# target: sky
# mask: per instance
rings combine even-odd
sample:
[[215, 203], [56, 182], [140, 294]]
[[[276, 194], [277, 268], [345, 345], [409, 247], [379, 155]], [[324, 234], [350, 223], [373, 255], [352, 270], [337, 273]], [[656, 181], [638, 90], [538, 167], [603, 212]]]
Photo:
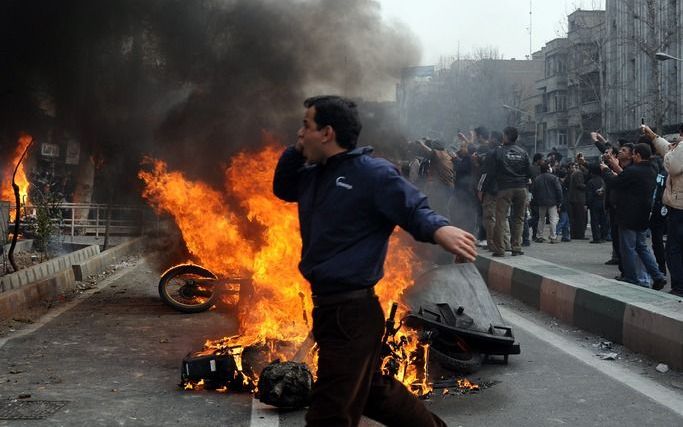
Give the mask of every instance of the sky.
[[379, 0], [384, 19], [391, 23], [400, 22], [407, 26], [418, 38], [423, 50], [421, 65], [431, 65], [438, 64], [441, 57], [456, 57], [459, 48], [461, 56], [480, 48], [495, 47], [504, 58], [525, 59], [529, 54], [529, 14], [530, 2], [532, 7], [532, 34], [531, 43], [532, 51], [538, 51], [545, 43], [566, 33], [566, 16], [578, 8], [586, 10], [597, 9], [604, 9], [605, 0], [521, 0]]

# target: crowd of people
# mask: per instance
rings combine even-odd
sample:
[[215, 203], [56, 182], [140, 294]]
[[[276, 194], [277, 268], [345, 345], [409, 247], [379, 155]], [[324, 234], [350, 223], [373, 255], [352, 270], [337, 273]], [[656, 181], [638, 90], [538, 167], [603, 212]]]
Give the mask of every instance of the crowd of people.
[[[517, 143], [518, 131], [513, 127], [491, 132], [481, 125], [468, 135], [458, 134], [459, 147], [447, 146], [440, 141], [423, 138], [412, 143], [415, 158], [404, 166], [406, 176], [429, 196], [430, 203], [435, 210], [450, 218], [452, 224], [477, 236], [479, 246], [491, 252], [494, 257], [524, 255], [523, 247], [533, 242], [554, 244], [574, 240], [590, 240], [591, 245], [611, 242], [611, 256], [605, 263], [619, 268], [618, 280], [658, 290], [666, 286], [667, 268], [671, 278], [671, 293], [683, 297], [683, 148], [678, 148], [678, 142], [683, 136], [683, 124], [679, 130], [679, 135], [668, 141], [643, 124], [640, 138], [635, 141], [619, 140], [612, 143], [597, 132], [591, 133], [595, 145], [602, 155], [588, 160], [579, 152], [574, 158], [566, 159], [555, 149], [546, 154], [536, 153], [532, 157]], [[590, 219], [590, 238], [586, 234]]]

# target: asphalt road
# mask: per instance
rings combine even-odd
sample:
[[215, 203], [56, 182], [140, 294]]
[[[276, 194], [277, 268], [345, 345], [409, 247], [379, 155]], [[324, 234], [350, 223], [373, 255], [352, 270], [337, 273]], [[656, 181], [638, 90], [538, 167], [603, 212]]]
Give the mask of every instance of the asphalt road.
[[[43, 420], [0, 420], [0, 425], [25, 426], [195, 425], [200, 426], [303, 426], [303, 411], [283, 412], [261, 405], [246, 394], [225, 394], [214, 392], [186, 392], [178, 389], [181, 360], [186, 353], [201, 347], [204, 340], [235, 333], [236, 324], [233, 317], [212, 312], [189, 315], [180, 314], [162, 304], [156, 292], [157, 274], [144, 261], [100, 283], [100, 288], [71, 303], [50, 312], [48, 316], [0, 339], [0, 403], [25, 395], [19, 402], [33, 401], [47, 411], [51, 407], [54, 413]], [[472, 395], [438, 395], [426, 403], [452, 426], [534, 426], [538, 425], [615, 426], [683, 426], [683, 392], [680, 373], [659, 374], [654, 369], [655, 361], [648, 361], [619, 350], [622, 360], [604, 361], [596, 356], [599, 339], [556, 323], [505, 298], [496, 296], [503, 316], [511, 325], [522, 349], [522, 355], [510, 357], [509, 365], [485, 365], [480, 372], [469, 377], [476, 382], [497, 382], [494, 386]]]

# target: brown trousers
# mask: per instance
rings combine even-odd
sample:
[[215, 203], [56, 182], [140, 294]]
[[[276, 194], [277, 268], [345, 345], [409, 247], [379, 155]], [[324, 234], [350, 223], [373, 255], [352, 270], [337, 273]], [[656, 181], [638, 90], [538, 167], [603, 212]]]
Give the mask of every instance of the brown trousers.
[[319, 347], [318, 376], [312, 392], [312, 402], [306, 415], [306, 426], [345, 427], [358, 426], [362, 414], [387, 426], [419, 427], [424, 426], [447, 426], [444, 422], [431, 412], [401, 384], [393, 378], [381, 375], [379, 370], [381, 342], [384, 331], [384, 315], [377, 298], [373, 296], [328, 306], [313, 308], [313, 334]]
[[498, 221], [498, 219], [506, 218], [508, 211], [510, 212], [510, 243], [512, 251], [521, 251], [521, 247], [525, 212], [527, 207], [527, 192], [526, 188], [512, 188], [498, 191], [496, 198], [496, 221], [494, 229], [494, 236], [495, 250], [498, 251], [504, 247], [504, 233], [505, 229], [504, 224], [505, 221]]

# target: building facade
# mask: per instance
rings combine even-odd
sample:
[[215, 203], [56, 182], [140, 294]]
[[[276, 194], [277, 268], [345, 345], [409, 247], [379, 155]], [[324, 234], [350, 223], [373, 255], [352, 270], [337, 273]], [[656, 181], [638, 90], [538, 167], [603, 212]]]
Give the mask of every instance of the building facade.
[[683, 64], [675, 60], [657, 61], [656, 52], [662, 52], [679, 58], [683, 57], [683, 51], [681, 23], [683, 19], [683, 0], [606, 0], [606, 40], [605, 49], [607, 86], [606, 127], [612, 134], [621, 135], [632, 134], [638, 127], [642, 118], [651, 126], [660, 128], [659, 133], [665, 133], [674, 129], [682, 120], [680, 108], [683, 102], [683, 75], [680, 70]]
[[572, 155], [577, 151], [587, 151], [592, 147], [590, 132], [603, 128], [603, 110], [605, 95], [605, 64], [603, 56], [605, 11], [577, 11], [568, 16], [568, 29], [566, 38], [557, 38], [547, 43], [539, 53], [544, 59], [544, 78], [537, 82], [538, 98], [535, 106], [536, 122], [536, 135], [538, 151], [547, 152], [554, 148], [564, 154]]

